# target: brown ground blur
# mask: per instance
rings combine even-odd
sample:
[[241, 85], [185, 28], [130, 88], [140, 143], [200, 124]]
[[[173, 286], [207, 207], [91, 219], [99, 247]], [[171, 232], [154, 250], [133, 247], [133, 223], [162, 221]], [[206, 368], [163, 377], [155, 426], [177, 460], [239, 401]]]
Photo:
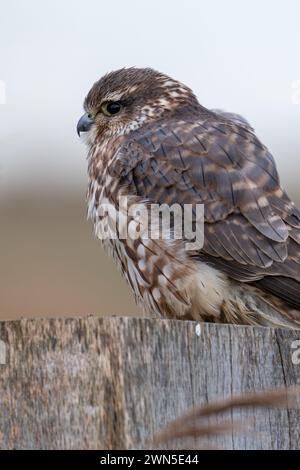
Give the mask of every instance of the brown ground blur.
[[94, 238], [91, 223], [87, 222], [84, 196], [53, 197], [52, 193], [51, 199], [46, 197], [38, 200], [26, 195], [19, 195], [0, 204], [1, 230], [0, 237], [0, 319], [9, 319], [21, 317], [34, 317], [95, 314], [102, 315], [136, 315], [141, 313], [134, 303], [126, 284], [117, 271], [113, 262], [103, 251], [99, 242]]

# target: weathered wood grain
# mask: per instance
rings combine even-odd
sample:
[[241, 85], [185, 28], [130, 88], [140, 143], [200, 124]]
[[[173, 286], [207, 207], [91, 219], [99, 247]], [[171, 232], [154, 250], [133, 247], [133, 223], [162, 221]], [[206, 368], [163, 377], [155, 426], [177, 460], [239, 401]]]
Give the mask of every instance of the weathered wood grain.
[[[142, 447], [155, 432], [192, 406], [237, 394], [295, 384], [300, 376], [300, 364], [292, 363], [292, 342], [300, 339], [300, 332], [267, 328], [206, 324], [201, 324], [201, 329], [193, 322], [129, 318], [86, 318], [24, 320], [0, 322], [0, 339], [6, 350], [6, 364], [0, 364], [0, 448], [5, 449], [106, 449]], [[300, 410], [274, 409], [268, 410], [236, 410], [225, 419], [246, 421], [250, 416], [254, 417], [250, 433], [236, 432], [210, 439], [209, 444], [230, 449], [300, 449]]]

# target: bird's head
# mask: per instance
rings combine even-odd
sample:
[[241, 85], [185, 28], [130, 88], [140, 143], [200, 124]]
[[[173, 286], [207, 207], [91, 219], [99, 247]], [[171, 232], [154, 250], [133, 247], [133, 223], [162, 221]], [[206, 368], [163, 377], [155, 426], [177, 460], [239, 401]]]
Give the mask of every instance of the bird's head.
[[189, 104], [197, 105], [197, 101], [191, 90], [181, 83], [163, 74], [148, 68], [129, 68], [115, 71], [106, 75], [94, 84], [85, 99], [84, 105], [85, 113], [78, 122], [77, 133], [86, 132], [90, 144], [101, 139], [126, 134], [153, 120], [158, 119], [167, 113], [173, 112], [177, 109]]

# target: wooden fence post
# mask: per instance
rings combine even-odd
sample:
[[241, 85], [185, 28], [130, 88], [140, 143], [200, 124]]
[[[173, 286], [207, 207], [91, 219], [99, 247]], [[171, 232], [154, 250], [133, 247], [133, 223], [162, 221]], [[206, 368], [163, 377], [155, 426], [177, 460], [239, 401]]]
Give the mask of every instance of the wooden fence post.
[[[300, 346], [300, 331], [243, 326], [221, 325], [153, 319], [84, 317], [80, 318], [41, 319], [0, 322], [0, 449], [125, 449], [143, 447], [148, 438], [173, 419], [193, 406], [242, 393], [286, 386], [295, 384], [300, 376], [299, 354]], [[210, 439], [210, 445], [232, 449], [300, 449], [300, 411], [283, 409], [257, 410], [251, 433], [235, 432]], [[233, 410], [227, 419], [247, 421], [249, 410]]]

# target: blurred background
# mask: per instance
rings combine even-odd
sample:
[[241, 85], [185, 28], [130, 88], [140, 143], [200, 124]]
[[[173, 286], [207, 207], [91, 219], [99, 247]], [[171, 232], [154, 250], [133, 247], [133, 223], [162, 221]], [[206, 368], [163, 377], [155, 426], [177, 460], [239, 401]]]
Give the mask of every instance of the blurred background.
[[0, 318], [94, 314], [105, 315], [120, 314], [133, 315], [140, 314], [113, 263], [102, 251], [100, 245], [94, 238], [91, 224], [86, 221], [85, 194], [87, 181], [85, 147], [76, 134], [76, 123], [82, 112], [82, 101], [93, 82], [106, 72], [125, 66], [151, 66], [184, 82], [194, 90], [203, 105], [241, 113], [250, 121], [265, 144], [269, 146], [276, 159], [283, 184], [294, 199], [300, 204], [300, 142], [299, 135], [300, 113], [300, 66], [299, 55], [300, 33], [300, 4], [298, 0], [253, 0], [246, 2], [235, 0], [184, 0], [109, 0], [53, 0], [49, 1], [27, 0], [0, 0], [0, 35]]

